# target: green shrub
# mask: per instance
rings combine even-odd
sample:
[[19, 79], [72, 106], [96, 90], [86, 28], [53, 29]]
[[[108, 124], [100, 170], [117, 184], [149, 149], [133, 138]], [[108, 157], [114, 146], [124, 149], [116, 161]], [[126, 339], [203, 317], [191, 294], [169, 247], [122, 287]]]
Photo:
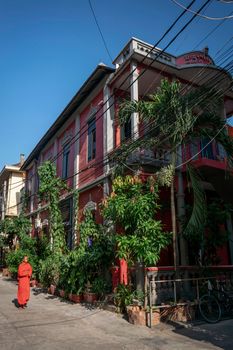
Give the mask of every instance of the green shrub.
[[92, 283], [92, 289], [91, 289], [93, 293], [95, 293], [101, 298], [107, 293], [111, 291], [111, 287], [103, 277], [96, 277]]
[[114, 298], [114, 302], [120, 312], [125, 313], [126, 311], [126, 307], [130, 305], [135, 301], [140, 304], [142, 305], [144, 301], [145, 296], [143, 292], [134, 290], [134, 292], [129, 285], [119, 284], [116, 290]]
[[18, 268], [19, 264], [23, 261], [24, 256], [28, 256], [29, 260], [30, 265], [31, 264], [33, 271], [33, 276], [35, 276], [38, 270], [38, 258], [28, 250], [18, 249], [17, 250], [11, 251], [7, 254], [6, 261], [8, 267], [10, 272], [11, 272], [13, 277], [15, 278], [17, 275]]
[[60, 275], [61, 259], [61, 255], [57, 254], [52, 254], [44, 260], [40, 260], [39, 265], [39, 279], [43, 286], [48, 287], [52, 284], [54, 285], [58, 285]]

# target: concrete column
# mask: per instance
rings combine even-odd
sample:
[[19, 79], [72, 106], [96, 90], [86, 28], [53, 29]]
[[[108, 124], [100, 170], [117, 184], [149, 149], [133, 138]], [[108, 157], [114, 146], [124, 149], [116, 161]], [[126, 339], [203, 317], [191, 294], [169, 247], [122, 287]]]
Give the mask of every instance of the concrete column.
[[[78, 173], [79, 171], [79, 161], [80, 143], [80, 138], [77, 138], [75, 142], [74, 149], [75, 147], [74, 156], [74, 174], [76, 174], [73, 181], [74, 189], [78, 189], [79, 175], [75, 173]], [[75, 134], [78, 135], [80, 130], [80, 116], [79, 113], [76, 117], [75, 122]]]
[[[138, 93], [138, 79], [137, 79], [139, 74], [137, 68], [137, 63], [133, 62], [131, 64], [131, 71], [130, 84], [132, 84], [130, 88], [130, 91], [131, 101], [138, 101], [139, 96]], [[132, 139], [137, 139], [139, 135], [139, 117], [138, 113], [132, 113], [131, 118], [131, 135]]]
[[7, 182], [5, 179], [3, 186], [3, 190], [2, 205], [2, 220], [6, 219], [5, 218], [6, 212], [6, 194]]
[[[78, 173], [80, 168], [79, 164], [80, 144], [80, 138], [79, 138], [75, 140], [74, 149], [74, 174], [76, 174], [73, 179], [73, 186], [74, 190], [77, 190], [79, 186], [79, 175]], [[74, 211], [76, 210], [74, 200], [74, 196], [73, 198], [72, 205], [71, 209], [73, 214], [72, 217], [72, 249], [75, 248], [76, 243], [77, 239], [77, 224], [76, 220], [78, 215], [79, 214]], [[78, 135], [80, 131], [80, 116], [78, 113], [75, 119], [75, 134]], [[78, 202], [78, 206], [79, 208], [79, 204]]]
[[227, 220], [226, 224], [227, 228], [227, 230], [229, 233], [229, 243], [230, 257], [231, 263], [233, 266], [233, 228], [232, 219], [232, 215], [230, 215]]
[[[111, 92], [108, 83], [111, 78], [111, 75], [110, 77], [107, 81], [104, 88], [104, 106], [103, 133], [103, 157], [106, 162], [108, 153], [112, 151], [114, 147], [114, 99], [113, 95], [111, 98]], [[104, 181], [104, 196], [107, 196], [109, 193], [109, 182], [108, 175], [110, 170], [110, 166], [108, 162], [104, 167], [104, 173], [106, 177]]]
[[34, 160], [32, 173], [33, 175], [30, 181], [31, 181], [31, 189], [30, 206], [30, 212], [33, 212], [34, 210], [34, 199], [36, 190], [35, 189], [35, 185], [36, 171], [37, 171], [36, 167], [36, 163]]

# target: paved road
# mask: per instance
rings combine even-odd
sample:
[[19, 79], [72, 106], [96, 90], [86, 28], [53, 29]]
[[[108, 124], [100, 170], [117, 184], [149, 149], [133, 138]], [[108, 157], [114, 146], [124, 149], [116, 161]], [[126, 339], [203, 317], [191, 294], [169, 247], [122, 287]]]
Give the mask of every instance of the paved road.
[[36, 293], [32, 291], [31, 299], [28, 308], [24, 310], [17, 309], [12, 301], [14, 300], [17, 288], [14, 282], [0, 277], [0, 349], [3, 350], [56, 350], [78, 349], [87, 350], [166, 350], [184, 350], [233, 349], [233, 343], [231, 343], [231, 338], [233, 334], [233, 321], [228, 321], [222, 322], [217, 325], [211, 325], [196, 327], [192, 329], [175, 329], [165, 325], [161, 325], [151, 330], [145, 327], [135, 326], [131, 325], [118, 315], [105, 311], [97, 309], [89, 309], [83, 306], [62, 301], [63, 300], [43, 293]]

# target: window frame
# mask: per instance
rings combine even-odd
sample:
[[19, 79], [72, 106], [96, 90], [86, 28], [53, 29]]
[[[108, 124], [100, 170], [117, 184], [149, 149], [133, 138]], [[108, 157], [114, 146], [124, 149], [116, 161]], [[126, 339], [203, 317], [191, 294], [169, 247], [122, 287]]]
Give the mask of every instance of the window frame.
[[95, 159], [96, 157], [96, 119], [97, 118], [93, 117], [89, 119], [87, 123], [88, 127], [87, 132], [87, 162], [89, 162]]
[[125, 124], [121, 126], [121, 141], [123, 141], [131, 139], [132, 135], [132, 122], [131, 117], [130, 117], [127, 122], [123, 123]]
[[69, 165], [70, 161], [69, 157], [70, 153], [70, 145], [66, 143], [66, 144], [63, 145], [62, 156], [62, 174], [61, 178], [65, 180], [66, 179], [69, 177]]

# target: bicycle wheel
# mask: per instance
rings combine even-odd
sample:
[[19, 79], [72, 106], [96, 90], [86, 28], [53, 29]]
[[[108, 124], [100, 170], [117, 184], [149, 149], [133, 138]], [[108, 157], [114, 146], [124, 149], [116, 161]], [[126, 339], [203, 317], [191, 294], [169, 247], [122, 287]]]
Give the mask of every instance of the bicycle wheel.
[[212, 295], [206, 295], [208, 294], [201, 296], [199, 303], [199, 310], [202, 317], [209, 323], [215, 323], [219, 321], [221, 317], [221, 309], [219, 304], [216, 298]]

